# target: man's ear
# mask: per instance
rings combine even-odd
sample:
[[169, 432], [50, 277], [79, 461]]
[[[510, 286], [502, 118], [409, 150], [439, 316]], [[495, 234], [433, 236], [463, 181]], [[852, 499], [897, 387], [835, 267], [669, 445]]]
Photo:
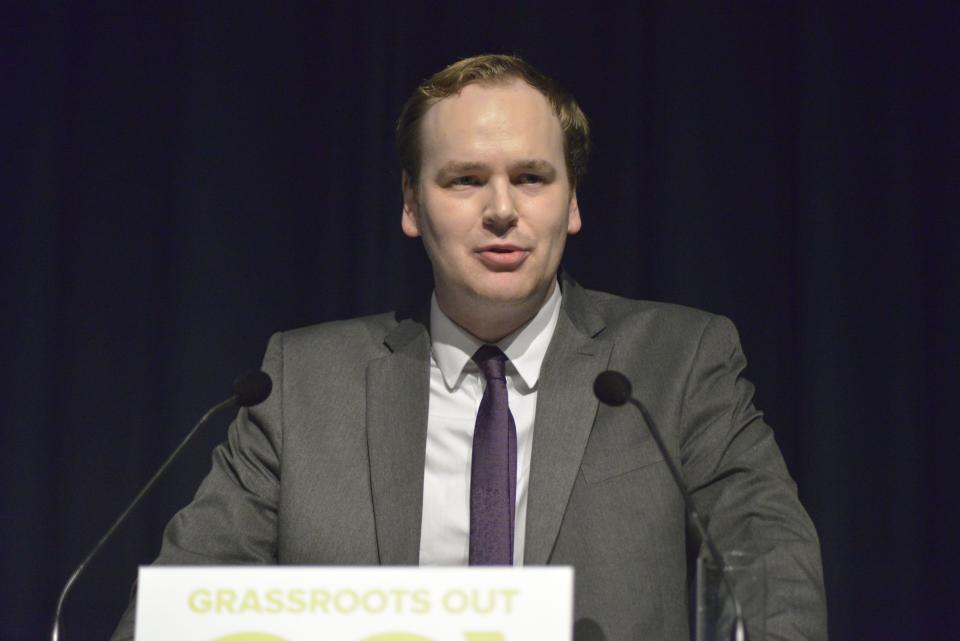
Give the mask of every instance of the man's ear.
[[402, 184], [403, 206], [401, 224], [402, 229], [405, 235], [412, 238], [419, 237], [420, 233], [418, 215], [417, 190], [414, 182], [406, 171], [402, 171]]
[[568, 224], [567, 235], [576, 235], [581, 229], [581, 225], [582, 225], [576, 191], [574, 190], [571, 195], [568, 211]]

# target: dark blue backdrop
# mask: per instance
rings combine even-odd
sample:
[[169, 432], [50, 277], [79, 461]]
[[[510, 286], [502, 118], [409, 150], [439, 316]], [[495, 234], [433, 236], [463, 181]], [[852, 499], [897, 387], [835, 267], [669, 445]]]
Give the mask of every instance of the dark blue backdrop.
[[[729, 315], [740, 329], [759, 397], [821, 534], [833, 639], [953, 639], [957, 590], [955, 480], [960, 311], [957, 290], [960, 76], [960, 10], [955, 3], [661, 2], [613, 10], [599, 4], [491, 2], [442, 5], [166, 2], [132, 7], [69, 2], [3, 12], [0, 45], [4, 111], [2, 153], [3, 409], [0, 638], [42, 639], [63, 579], [203, 410], [224, 396], [235, 373], [257, 365], [266, 338], [277, 329], [382, 310], [429, 295], [429, 270], [418, 244], [400, 235], [399, 175], [392, 146], [392, 123], [413, 84], [455, 58], [485, 51], [518, 52], [572, 89], [593, 121], [596, 134], [592, 169], [579, 194], [585, 231], [570, 243], [565, 267], [585, 285], [631, 296], [671, 300]], [[68, 639], [104, 639], [122, 610], [137, 565], [154, 557], [163, 523], [191, 496], [224, 429], [223, 421], [209, 430], [82, 579], [66, 610]]]

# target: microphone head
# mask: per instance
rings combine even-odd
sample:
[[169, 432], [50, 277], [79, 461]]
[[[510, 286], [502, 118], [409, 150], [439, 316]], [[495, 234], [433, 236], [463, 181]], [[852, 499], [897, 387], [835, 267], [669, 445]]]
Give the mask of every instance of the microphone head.
[[251, 371], [240, 376], [234, 381], [233, 390], [236, 397], [236, 404], [241, 407], [249, 407], [263, 402], [269, 395], [272, 389], [272, 381], [269, 375], [261, 371]]
[[622, 374], [616, 371], [608, 370], [601, 373], [596, 377], [593, 388], [596, 396], [601, 402], [611, 406], [622, 406], [627, 402], [631, 395], [632, 387], [630, 381]]
[[603, 630], [597, 622], [591, 618], [583, 617], [575, 622], [573, 634], [574, 641], [607, 641], [607, 638]]

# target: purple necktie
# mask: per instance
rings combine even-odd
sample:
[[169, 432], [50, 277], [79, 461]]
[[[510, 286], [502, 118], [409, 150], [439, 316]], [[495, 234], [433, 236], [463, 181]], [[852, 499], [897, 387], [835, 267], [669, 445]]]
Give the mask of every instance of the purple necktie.
[[484, 345], [472, 356], [486, 379], [486, 386], [480, 405], [476, 421], [473, 441], [470, 496], [470, 538], [469, 565], [511, 565], [513, 561], [514, 523], [516, 484], [517, 437], [514, 420], [509, 410], [505, 373], [506, 355], [496, 346]]

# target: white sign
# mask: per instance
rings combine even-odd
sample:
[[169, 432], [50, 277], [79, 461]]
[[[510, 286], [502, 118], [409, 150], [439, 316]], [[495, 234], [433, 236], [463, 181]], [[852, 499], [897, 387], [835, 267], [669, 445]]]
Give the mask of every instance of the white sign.
[[136, 641], [572, 641], [573, 568], [463, 568], [368, 567], [356, 568], [271, 566], [203, 567], [141, 567], [137, 598]]

